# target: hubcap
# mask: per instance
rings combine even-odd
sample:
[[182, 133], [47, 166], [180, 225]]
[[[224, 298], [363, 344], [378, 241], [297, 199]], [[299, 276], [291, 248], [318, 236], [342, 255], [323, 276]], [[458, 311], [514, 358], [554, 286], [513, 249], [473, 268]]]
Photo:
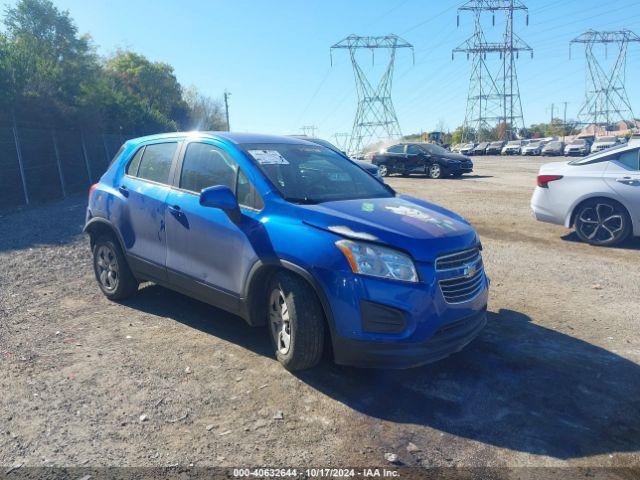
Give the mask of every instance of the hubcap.
[[96, 266], [99, 280], [103, 287], [108, 290], [115, 290], [117, 287], [119, 275], [118, 274], [118, 267], [117, 258], [114, 251], [109, 247], [105, 245], [100, 245], [96, 253]]
[[286, 355], [290, 349], [291, 337], [291, 329], [289, 313], [287, 304], [285, 300], [284, 293], [279, 289], [275, 289], [271, 294], [269, 302], [269, 306], [270, 326], [272, 335], [275, 341], [276, 347], [279, 353]]
[[609, 204], [599, 203], [594, 206], [584, 209], [580, 214], [578, 221], [578, 227], [582, 233], [587, 239], [605, 243], [615, 240], [623, 230], [624, 226], [624, 221], [622, 215], [616, 211], [615, 207]]
[[430, 175], [433, 177], [439, 177], [440, 175], [440, 166], [436, 164], [435, 164], [430, 167]]
[[380, 165], [379, 168], [379, 172], [380, 176], [386, 176], [388, 171], [386, 166], [384, 165]]

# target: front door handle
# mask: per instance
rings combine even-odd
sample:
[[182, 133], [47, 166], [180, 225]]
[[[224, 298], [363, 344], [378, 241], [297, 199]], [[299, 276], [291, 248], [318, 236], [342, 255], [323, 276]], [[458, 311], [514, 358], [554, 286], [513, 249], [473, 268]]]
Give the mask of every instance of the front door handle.
[[180, 206], [176, 205], [172, 205], [174, 206], [170, 206], [167, 208], [171, 211], [170, 212], [176, 215], [181, 214], [182, 212]]
[[129, 191], [126, 185], [121, 185], [119, 188], [120, 193], [124, 196], [127, 197], [129, 196]]

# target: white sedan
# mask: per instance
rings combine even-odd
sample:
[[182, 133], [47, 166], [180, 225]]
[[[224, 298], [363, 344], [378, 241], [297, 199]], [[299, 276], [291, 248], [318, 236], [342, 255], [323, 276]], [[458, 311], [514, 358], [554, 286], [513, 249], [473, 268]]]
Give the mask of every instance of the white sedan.
[[629, 143], [610, 148], [573, 161], [548, 163], [541, 167], [537, 179], [537, 185], [531, 201], [531, 206], [534, 216], [537, 220], [574, 227], [578, 236], [584, 241], [594, 245], [610, 246], [622, 242], [630, 235], [640, 236], [640, 139], [633, 139]]

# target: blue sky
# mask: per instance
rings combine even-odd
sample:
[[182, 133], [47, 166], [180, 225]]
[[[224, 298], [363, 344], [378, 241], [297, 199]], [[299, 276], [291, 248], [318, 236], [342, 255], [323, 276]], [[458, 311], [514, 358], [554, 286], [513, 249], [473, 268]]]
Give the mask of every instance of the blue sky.
[[[473, 22], [469, 13], [460, 15], [460, 27], [456, 27], [456, 10], [462, 1], [406, 0], [236, 0], [232, 1], [204, 0], [53, 0], [59, 8], [69, 10], [80, 31], [91, 35], [101, 55], [107, 55], [119, 48], [130, 48], [156, 61], [164, 61], [174, 66], [179, 81], [185, 85], [194, 85], [209, 96], [220, 97], [226, 88], [231, 92], [230, 105], [232, 130], [283, 134], [300, 132], [301, 125], [316, 125], [320, 136], [331, 140], [335, 132], [350, 132], [356, 105], [356, 94], [351, 66], [345, 51], [334, 52], [332, 67], [328, 47], [350, 34], [367, 35], [398, 34], [415, 46], [415, 66], [408, 51], [398, 52], [393, 92], [394, 103], [403, 133], [432, 130], [441, 122], [451, 130], [460, 125], [464, 118], [470, 64], [461, 54], [452, 61], [451, 50], [472, 34]], [[531, 14], [528, 27], [522, 14], [516, 17], [516, 33], [534, 49], [534, 58], [520, 57], [517, 64], [525, 124], [549, 121], [551, 102], [561, 111], [561, 102], [568, 101], [568, 118], [575, 117], [584, 96], [585, 80], [584, 51], [575, 45], [569, 60], [569, 40], [589, 28], [604, 30], [631, 29], [640, 35], [640, 0], [531, 0], [526, 3]], [[640, 43], [629, 48], [627, 71], [627, 88], [636, 116], [640, 116]], [[366, 70], [373, 75], [379, 72], [385, 60], [382, 54], [372, 68], [370, 55], [362, 58]], [[489, 15], [486, 21], [488, 36], [498, 36], [504, 24], [498, 20], [492, 29]], [[0, 6], [14, 3], [0, 0]]]

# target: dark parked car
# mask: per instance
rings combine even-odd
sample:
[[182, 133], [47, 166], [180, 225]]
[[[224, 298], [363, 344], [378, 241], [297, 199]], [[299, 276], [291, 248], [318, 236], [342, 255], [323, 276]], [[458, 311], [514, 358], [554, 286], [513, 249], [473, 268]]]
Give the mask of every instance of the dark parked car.
[[372, 158], [372, 162], [378, 166], [381, 176], [386, 176], [392, 173], [399, 173], [403, 175], [409, 175], [413, 173], [425, 173], [431, 178], [440, 178], [447, 175], [460, 176], [465, 173], [473, 172], [473, 164], [470, 158], [460, 154], [453, 153], [436, 144], [418, 143], [407, 143], [390, 146], [386, 151], [375, 154]]
[[482, 155], [486, 154], [486, 150], [487, 148], [490, 144], [490, 142], [481, 142], [472, 150], [471, 154], [474, 155]]
[[497, 155], [501, 154], [502, 149], [505, 144], [505, 142], [501, 141], [494, 141], [489, 144], [486, 148], [485, 154], [490, 155]]
[[551, 141], [542, 148], [541, 155], [544, 156], [558, 156], [564, 154], [565, 143], [561, 141]]

